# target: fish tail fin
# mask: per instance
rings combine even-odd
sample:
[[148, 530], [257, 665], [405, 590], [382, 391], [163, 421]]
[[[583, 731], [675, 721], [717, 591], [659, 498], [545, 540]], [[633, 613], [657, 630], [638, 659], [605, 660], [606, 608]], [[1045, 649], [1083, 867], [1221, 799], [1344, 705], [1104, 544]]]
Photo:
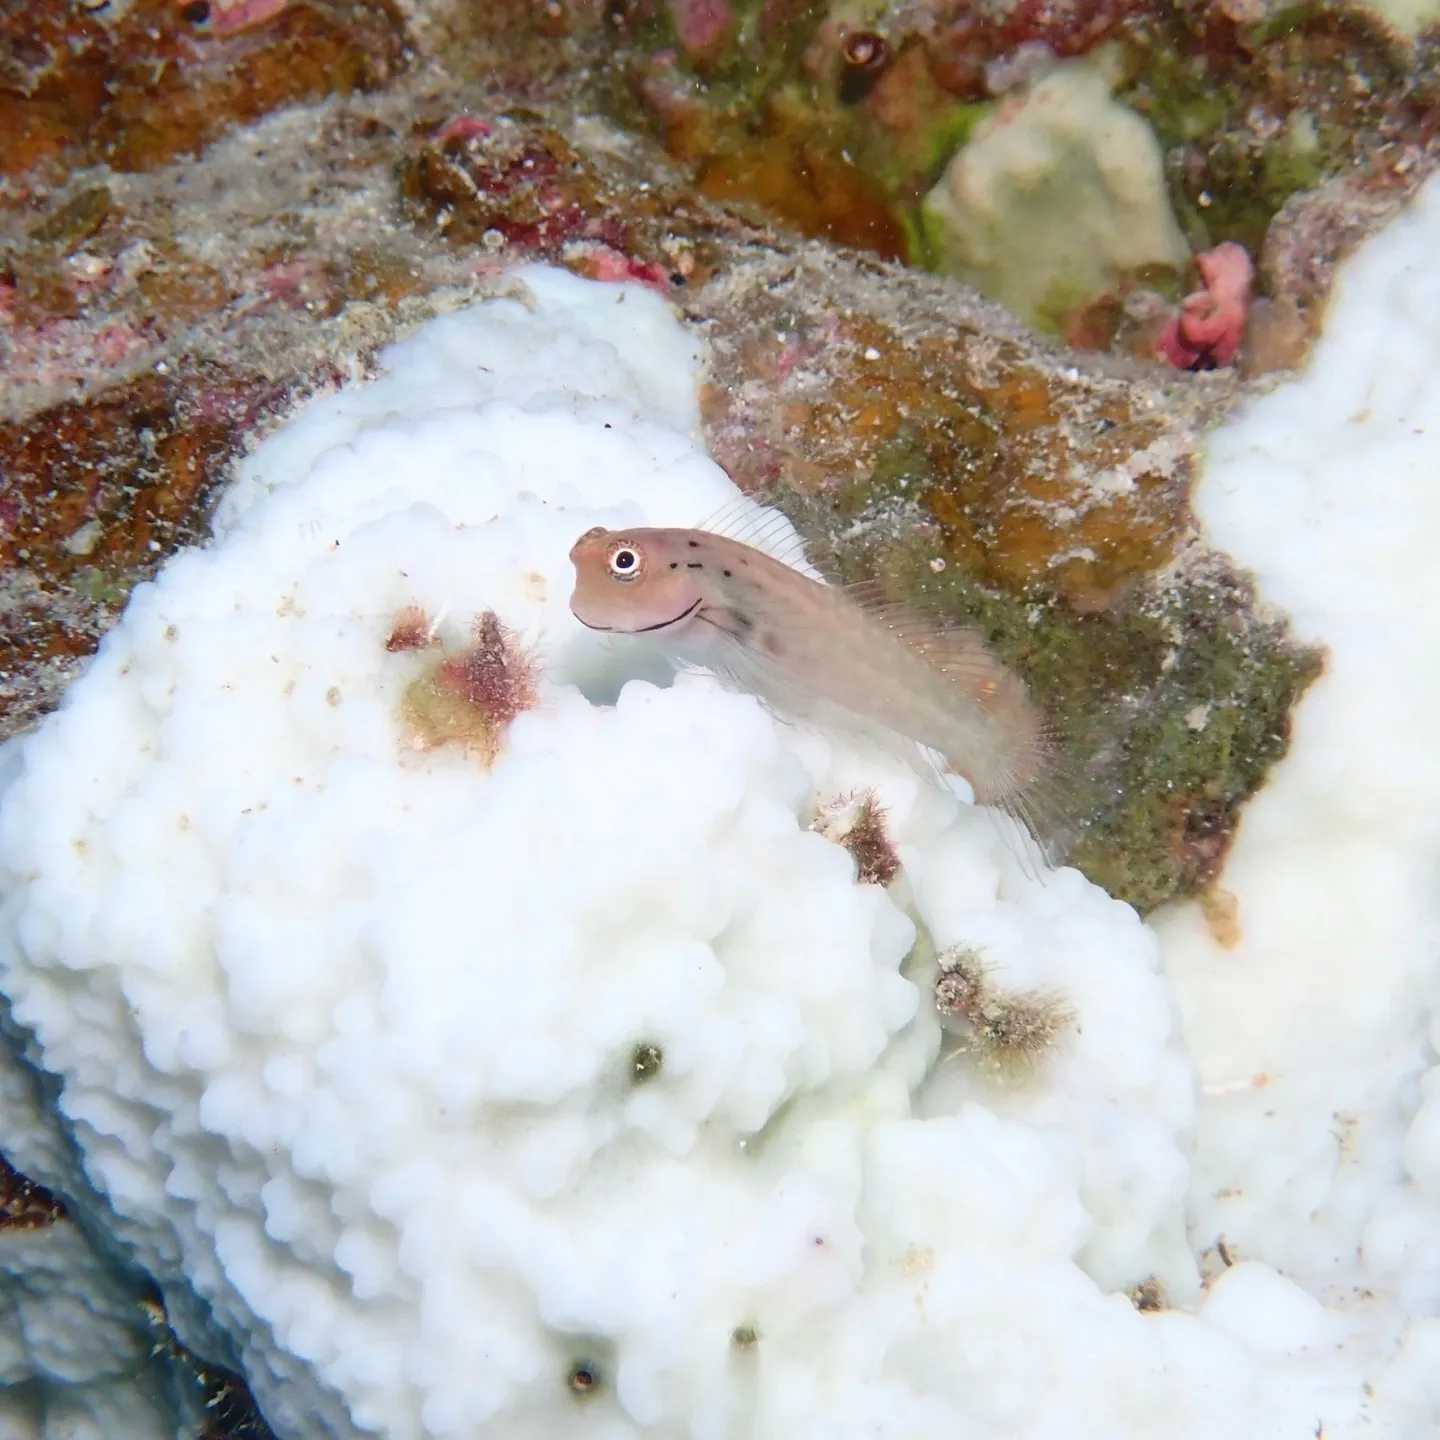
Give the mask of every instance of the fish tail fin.
[[1037, 720], [1017, 742], [999, 768], [971, 781], [977, 803], [992, 810], [1002, 837], [1028, 874], [1061, 866], [1083, 827], [1079, 775], [1068, 761], [1062, 732], [1043, 720]]

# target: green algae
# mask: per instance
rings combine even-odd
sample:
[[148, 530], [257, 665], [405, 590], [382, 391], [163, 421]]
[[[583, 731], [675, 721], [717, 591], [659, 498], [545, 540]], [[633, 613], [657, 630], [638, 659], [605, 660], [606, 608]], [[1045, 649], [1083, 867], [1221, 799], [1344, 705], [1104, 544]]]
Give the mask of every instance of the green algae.
[[952, 558], [941, 531], [927, 520], [917, 498], [938, 477], [919, 435], [906, 432], [889, 445], [870, 474], [849, 481], [820, 501], [787, 494], [765, 497], [791, 514], [823, 566], [842, 582], [876, 579], [888, 596], [947, 620], [974, 626], [1027, 682], [1064, 741], [1064, 805], [1076, 829], [1067, 862], [1144, 914], [1166, 901], [1202, 893], [1219, 873], [1243, 805], [1288, 747], [1289, 713], [1321, 668], [1320, 656], [1290, 640], [1283, 623], [1256, 618], [1253, 587], [1217, 556], [1159, 583], [1133, 587], [1108, 608], [1082, 614], [1040, 590], [1016, 593], [982, 581]]

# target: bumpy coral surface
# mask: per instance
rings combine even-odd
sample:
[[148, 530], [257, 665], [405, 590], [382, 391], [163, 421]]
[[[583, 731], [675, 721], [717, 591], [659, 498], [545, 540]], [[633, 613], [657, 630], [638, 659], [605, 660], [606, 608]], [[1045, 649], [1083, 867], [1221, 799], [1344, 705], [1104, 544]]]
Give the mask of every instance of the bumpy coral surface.
[[1172, 906], [1157, 922], [1204, 1085], [1192, 1206], [1195, 1240], [1241, 1260], [1261, 1255], [1377, 1333], [1397, 1333], [1397, 1384], [1412, 1387], [1416, 1412], [1396, 1433], [1430, 1434], [1440, 1407], [1435, 1379], [1440, 1330], [1432, 1304], [1440, 1274], [1440, 1079], [1435, 981], [1440, 932], [1431, 877], [1440, 854], [1440, 782], [1433, 761], [1434, 669], [1422, 660], [1440, 636], [1440, 600], [1431, 553], [1440, 512], [1434, 480], [1440, 461], [1440, 281], [1433, 261], [1440, 238], [1440, 184], [1432, 179], [1409, 212], [1365, 247], [1340, 275], [1329, 321], [1303, 380], [1269, 395], [1216, 436], [1196, 501], [1210, 531], [1251, 567], [1307, 638], [1328, 646], [1327, 669], [1296, 711], [1293, 750], [1243, 821], [1221, 883], [1228, 922], [1217, 934], [1197, 906]]
[[[895, 1435], [1301, 1436], [1350, 1433], [1369, 1416], [1367, 1341], [1342, 1352], [1350, 1325], [1258, 1260], [1235, 1268], [1196, 1315], [1157, 1307], [1196, 1299], [1198, 1274], [1183, 1231], [1193, 1087], [1150, 931], [1076, 871], [1023, 875], [980, 812], [694, 674], [674, 681], [639, 641], [599, 640], [568, 615], [568, 546], [591, 524], [701, 521], [735, 491], [696, 444], [696, 346], [649, 291], [528, 269], [509, 277], [510, 294], [435, 322], [381, 359], [379, 378], [315, 403], [247, 459], [207, 549], [182, 553], [139, 590], [64, 708], [20, 747], [0, 815], [1, 973], [15, 1023], [28, 1029], [117, 1233], [157, 1278], [183, 1340], [211, 1356], [233, 1344], [268, 1418], [281, 1435], [835, 1436], [857, 1425]], [[490, 755], [445, 742], [415, 748], [405, 722], [406, 689], [436, 655], [485, 651], [539, 667]], [[943, 1051], [934, 998], [940, 953], [974, 955], [995, 996], [1045, 996], [1047, 1040], [1018, 1071]], [[872, 793], [899, 868], [882, 889], [814, 818]]]

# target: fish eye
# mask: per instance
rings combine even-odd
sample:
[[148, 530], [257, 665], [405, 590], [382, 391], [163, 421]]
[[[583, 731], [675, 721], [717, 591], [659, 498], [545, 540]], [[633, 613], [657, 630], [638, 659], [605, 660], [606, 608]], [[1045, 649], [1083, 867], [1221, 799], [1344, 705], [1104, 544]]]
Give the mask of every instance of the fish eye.
[[608, 558], [609, 569], [614, 577], [621, 580], [631, 580], [639, 575], [641, 568], [641, 558], [637, 550], [631, 546], [622, 544], [613, 549]]

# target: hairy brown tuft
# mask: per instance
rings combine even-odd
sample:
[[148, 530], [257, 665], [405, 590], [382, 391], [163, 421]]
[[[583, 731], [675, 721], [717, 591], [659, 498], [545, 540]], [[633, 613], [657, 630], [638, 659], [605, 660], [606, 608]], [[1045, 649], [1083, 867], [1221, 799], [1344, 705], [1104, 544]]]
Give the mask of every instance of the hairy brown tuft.
[[1001, 990], [994, 986], [981, 955], [967, 947], [955, 947], [942, 954], [934, 989], [937, 1011], [952, 1021], [946, 1028], [957, 1034], [965, 1048], [975, 1051], [986, 1067], [1004, 1073], [1029, 1068], [1053, 1047], [1059, 1035], [1074, 1021], [1074, 1014], [1059, 996], [1044, 990]]
[[395, 618], [385, 647], [388, 652], [405, 652], [429, 648], [438, 643], [433, 635], [427, 615], [420, 606], [411, 605], [403, 608]]
[[887, 810], [879, 804], [874, 791], [865, 791], [857, 797], [854, 793], [840, 796], [817, 810], [811, 828], [848, 851], [856, 861], [858, 882], [887, 886], [894, 880], [902, 867], [886, 823]]

